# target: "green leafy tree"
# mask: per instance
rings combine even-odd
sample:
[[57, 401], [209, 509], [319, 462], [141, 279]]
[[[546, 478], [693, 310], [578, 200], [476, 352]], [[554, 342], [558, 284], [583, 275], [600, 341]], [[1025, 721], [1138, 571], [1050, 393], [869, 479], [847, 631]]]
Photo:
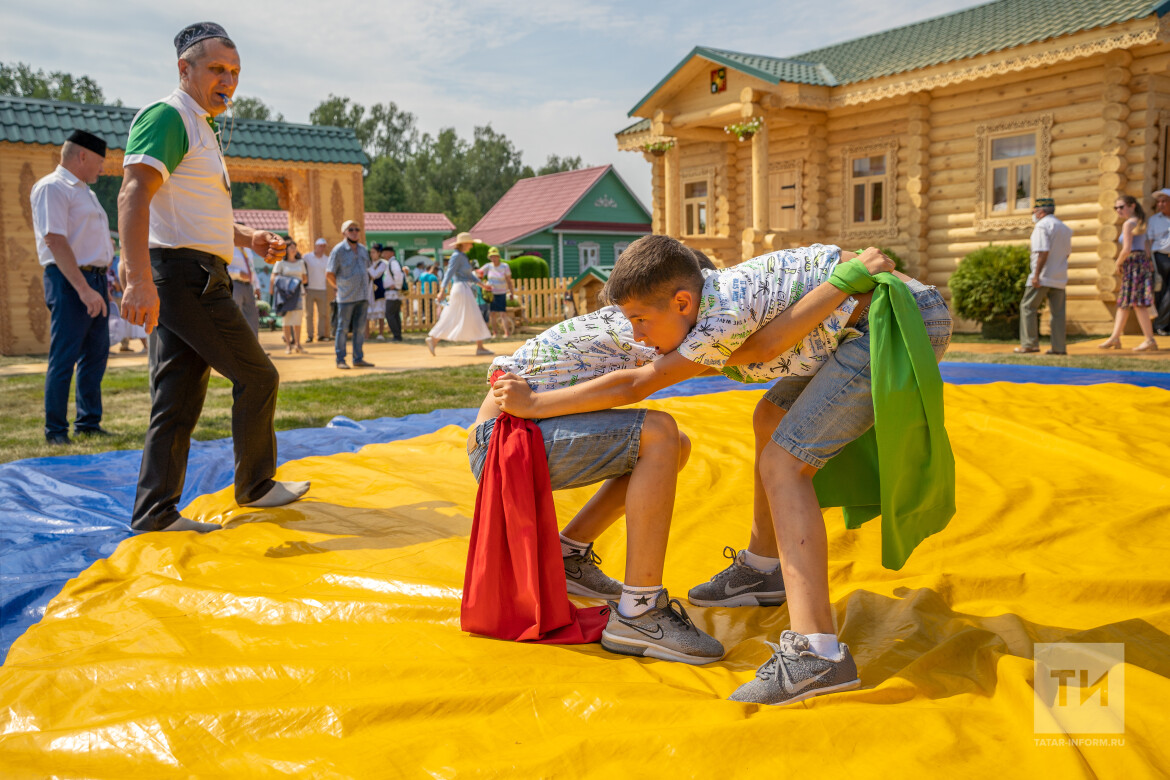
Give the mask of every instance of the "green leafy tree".
[[[78, 76], [62, 71], [56, 71], [46, 74], [43, 69], [33, 70], [31, 65], [21, 62], [13, 64], [0, 63], [0, 95], [53, 100], [89, 104], [102, 104], [106, 102], [103, 90], [98, 84], [87, 76]], [[117, 100], [113, 105], [121, 105], [121, 101]]]
[[273, 117], [273, 110], [260, 98], [244, 96], [233, 99], [231, 110], [231, 117], [247, 120], [260, 120], [282, 122], [286, 121], [283, 114], [277, 113]]
[[556, 155], [549, 155], [545, 164], [535, 171], [535, 175], [540, 176], [567, 171], [578, 170], [584, 167], [580, 156], [571, 157], [567, 156], [562, 158]]

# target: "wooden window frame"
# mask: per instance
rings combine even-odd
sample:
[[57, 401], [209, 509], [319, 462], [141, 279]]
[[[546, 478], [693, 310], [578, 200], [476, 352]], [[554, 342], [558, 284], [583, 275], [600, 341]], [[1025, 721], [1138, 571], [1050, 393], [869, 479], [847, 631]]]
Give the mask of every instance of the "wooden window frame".
[[[577, 243], [578, 257], [578, 273], [583, 273], [588, 267], [599, 267], [601, 264], [601, 244], [595, 241], [581, 241]], [[597, 262], [593, 265], [589, 266], [585, 265], [584, 249], [596, 249], [597, 253]]]
[[[694, 238], [709, 238], [714, 236], [715, 176], [715, 170], [712, 166], [681, 171], [679, 199], [681, 207], [679, 228], [682, 236]], [[706, 206], [706, 230], [701, 233], [687, 233], [687, 214], [689, 206], [703, 202]], [[707, 195], [702, 198], [686, 198], [686, 184], [705, 181], [707, 188]]]
[[[897, 236], [897, 174], [898, 140], [894, 137], [877, 142], [847, 146], [842, 151], [842, 174], [844, 187], [842, 199], [842, 236], [848, 241], [890, 238]], [[853, 191], [855, 181], [853, 175], [853, 161], [860, 157], [886, 156], [886, 173], [880, 177], [864, 177], [865, 181], [872, 182], [880, 179], [883, 185], [883, 213], [881, 219], [857, 223], [853, 222]]]
[[[1036, 138], [1031, 199], [1050, 196], [1051, 130], [1053, 119], [1051, 114], [1022, 117], [1007, 121], [989, 122], [978, 125], [976, 130], [975, 209], [974, 225], [976, 232], [1011, 231], [1032, 230], [1031, 209], [1011, 209], [1006, 214], [992, 211], [993, 183], [993, 169], [991, 155], [991, 143], [998, 139], [1035, 133]], [[1013, 167], [1009, 165], [1009, 178]]]

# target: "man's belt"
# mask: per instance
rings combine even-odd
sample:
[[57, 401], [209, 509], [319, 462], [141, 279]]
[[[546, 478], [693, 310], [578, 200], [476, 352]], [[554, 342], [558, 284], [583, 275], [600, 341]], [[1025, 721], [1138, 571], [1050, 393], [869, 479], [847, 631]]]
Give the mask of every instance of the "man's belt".
[[226, 265], [227, 261], [217, 255], [199, 250], [188, 248], [150, 248], [149, 252], [151, 259], [174, 260], [192, 260], [209, 259], [218, 261]]
[[107, 270], [107, 266], [87, 265], [82, 265], [77, 268], [84, 273], [95, 272], [100, 272], [105, 273]]

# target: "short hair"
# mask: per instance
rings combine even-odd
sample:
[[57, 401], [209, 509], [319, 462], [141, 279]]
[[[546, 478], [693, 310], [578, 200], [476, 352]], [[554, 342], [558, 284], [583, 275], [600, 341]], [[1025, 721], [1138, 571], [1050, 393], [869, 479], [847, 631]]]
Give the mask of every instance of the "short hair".
[[187, 61], [191, 65], [197, 64], [203, 57], [209, 44], [216, 41], [233, 50], [237, 48], [233, 41], [225, 37], [216, 37], [201, 40], [190, 46], [180, 55], [179, 59]]
[[701, 270], [709, 270], [714, 271], [718, 270], [717, 266], [714, 263], [706, 254], [695, 248], [690, 248], [698, 263]]
[[661, 235], [647, 235], [633, 242], [619, 257], [602, 291], [603, 300], [610, 304], [621, 305], [633, 299], [644, 300], [659, 305], [680, 289], [687, 289], [697, 294], [701, 291], [703, 283], [699, 262], [693, 251], [675, 239]]
[[1042, 206], [1037, 208], [1047, 215], [1053, 215], [1055, 212], [1055, 206]]
[[84, 147], [67, 140], [62, 144], [62, 159], [67, 160], [71, 160], [78, 159], [83, 148]]

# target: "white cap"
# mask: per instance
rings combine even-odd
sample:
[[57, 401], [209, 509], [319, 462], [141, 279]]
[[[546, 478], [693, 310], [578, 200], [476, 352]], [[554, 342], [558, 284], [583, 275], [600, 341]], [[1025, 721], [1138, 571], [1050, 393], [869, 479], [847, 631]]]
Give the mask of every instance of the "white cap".
[[1153, 195], [1163, 195], [1170, 198], [1170, 188], [1164, 188], [1156, 191]]
[[324, 237], [320, 237], [315, 241], [315, 245], [327, 245], [327, 241]]

